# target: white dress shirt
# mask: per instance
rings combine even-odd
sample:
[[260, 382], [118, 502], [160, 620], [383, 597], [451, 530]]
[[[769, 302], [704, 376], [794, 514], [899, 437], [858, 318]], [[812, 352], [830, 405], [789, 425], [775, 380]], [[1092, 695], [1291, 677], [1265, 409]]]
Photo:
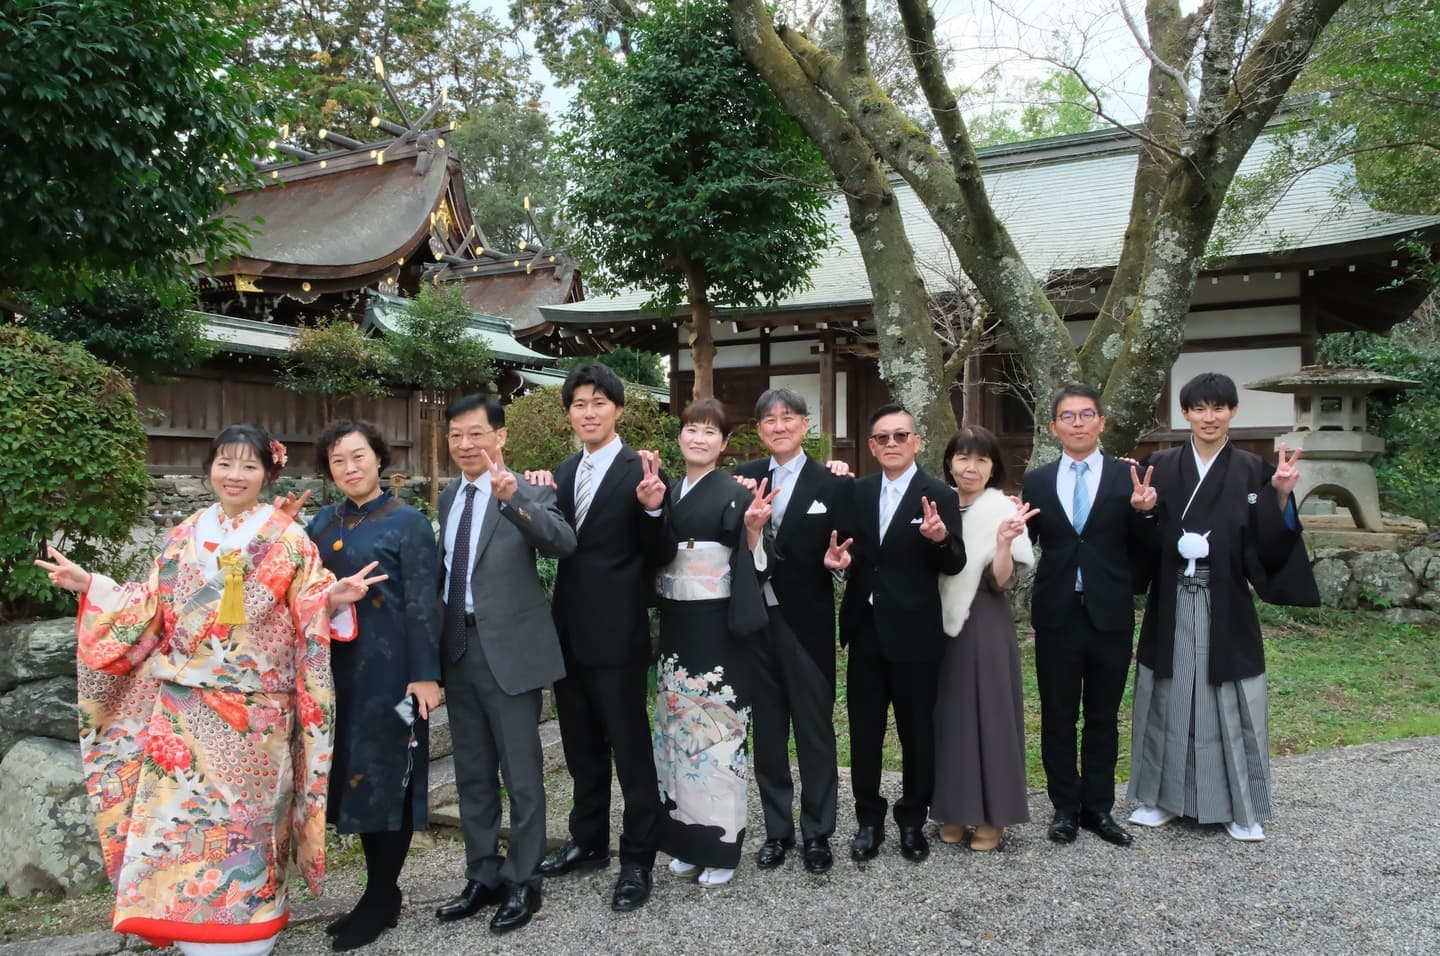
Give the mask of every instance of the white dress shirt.
[[[917, 465], [913, 461], [907, 470], [893, 480], [882, 475], [879, 500], [880, 538], [882, 542], [888, 531], [885, 522], [887, 506], [887, 495], [893, 496], [888, 504], [890, 508], [897, 509], [918, 469]], [[891, 513], [891, 524], [896, 516]]]
[[622, 446], [622, 441], [617, 433], [605, 446], [593, 452], [583, 450], [581, 460], [577, 467], [576, 487], [578, 488], [579, 468], [583, 468], [586, 462], [591, 464], [590, 491], [592, 507], [594, 502], [594, 497], [608, 470], [615, 460]]
[[[1056, 487], [1057, 495], [1067, 518], [1073, 525], [1074, 495], [1076, 480], [1076, 472], [1070, 463], [1078, 461], [1067, 454], [1062, 456], [1057, 469]], [[1100, 476], [1103, 466], [1103, 454], [1098, 445], [1095, 450], [1083, 460], [1088, 466], [1085, 489], [1089, 497], [1090, 510], [1092, 511], [1098, 490]]]
[[774, 476], [770, 491], [779, 487], [780, 491], [772, 501], [772, 522], [778, 530], [792, 496], [794, 487], [806, 461], [806, 456], [803, 451], [796, 454], [790, 461], [783, 465], [779, 464], [772, 455], [770, 466]]
[[[481, 531], [491, 498], [491, 474], [486, 470], [473, 482], [462, 475], [456, 488], [456, 496], [448, 513], [444, 533], [446, 578], [444, 595], [449, 593], [451, 566], [459, 521], [465, 502], [466, 486], [474, 485], [477, 489], [473, 504], [468, 565], [464, 570], [466, 582], [470, 580], [476, 558]], [[472, 588], [466, 586], [465, 591], [465, 613], [474, 613]]]

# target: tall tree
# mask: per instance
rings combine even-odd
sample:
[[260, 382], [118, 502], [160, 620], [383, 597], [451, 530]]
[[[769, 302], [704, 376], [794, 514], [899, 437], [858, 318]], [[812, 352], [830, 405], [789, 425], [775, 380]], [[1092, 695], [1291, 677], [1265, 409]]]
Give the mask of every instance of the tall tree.
[[451, 150], [460, 162], [473, 215], [497, 248], [512, 249], [533, 238], [524, 200], [527, 195], [531, 200], [529, 211], [538, 225], [541, 237], [548, 242], [555, 232], [554, 208], [565, 187], [554, 160], [553, 137], [547, 116], [534, 103], [494, 102], [469, 108], [451, 137]]
[[634, 50], [622, 64], [601, 59], [593, 76], [582, 84], [558, 147], [571, 189], [563, 208], [567, 247], [579, 253], [593, 287], [604, 292], [637, 286], [651, 294], [644, 307], [667, 315], [687, 301], [696, 398], [713, 395], [712, 306], [755, 307], [803, 288], [830, 233], [825, 221], [825, 165], [747, 62], [730, 35], [729, 15], [718, 0], [664, 2], [633, 25]]
[[1056, 69], [1046, 76], [1030, 78], [1023, 83], [1019, 92], [1020, 106], [995, 109], [971, 118], [968, 122], [972, 138], [976, 146], [994, 145], [1084, 132], [1098, 128], [1104, 123], [1096, 113], [1095, 98], [1099, 93], [1093, 94], [1073, 72]]

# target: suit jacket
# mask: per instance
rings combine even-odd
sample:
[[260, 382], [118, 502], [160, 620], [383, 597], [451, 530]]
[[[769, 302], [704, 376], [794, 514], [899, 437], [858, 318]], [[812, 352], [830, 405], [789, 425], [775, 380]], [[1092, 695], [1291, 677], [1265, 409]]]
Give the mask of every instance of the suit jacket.
[[[967, 561], [961, 534], [961, 517], [954, 489], [917, 469], [893, 516], [883, 540], [879, 533], [879, 499], [882, 475], [874, 474], [855, 480], [845, 512], [850, 525], [843, 535], [853, 538], [846, 590], [840, 613], [841, 645], [849, 644], [867, 632], [873, 609], [873, 628], [882, 656], [893, 662], [939, 661], [945, 647], [938, 575], [959, 573]], [[918, 526], [923, 517], [921, 496], [936, 504], [949, 533], [943, 542], [935, 544], [919, 534]]]
[[1080, 568], [1085, 594], [1085, 610], [1097, 631], [1132, 633], [1134, 626], [1132, 563], [1144, 538], [1139, 522], [1144, 519], [1129, 505], [1133, 490], [1129, 465], [1105, 454], [1094, 501], [1082, 531], [1077, 534], [1056, 491], [1058, 469], [1065, 456], [1024, 474], [1022, 498], [1039, 512], [1029, 521], [1029, 535], [1042, 548], [1032, 588], [1032, 624], [1038, 629], [1062, 629], [1074, 610], [1075, 571]]
[[[833, 676], [836, 644], [834, 578], [823, 562], [831, 533], [850, 524], [841, 510], [848, 506], [848, 487], [854, 479], [836, 477], [820, 462], [807, 456], [789, 496], [784, 519], [772, 539], [773, 559], [767, 575], [784, 618], [806, 652], [820, 664], [823, 672]], [[758, 481], [770, 477], [769, 457], [739, 465], [736, 474]]]
[[[649, 516], [637, 500], [635, 490], [644, 475], [638, 453], [625, 443], [595, 490], [573, 554], [559, 562], [553, 597], [553, 616], [566, 657], [584, 667], [648, 666], [652, 655], [647, 608], [655, 601], [655, 571], [675, 558], [676, 544], [668, 529], [668, 496], [660, 517]], [[579, 453], [563, 460], [556, 470], [557, 497], [561, 513], [573, 529], [575, 480], [581, 457]]]
[[[575, 534], [557, 506], [554, 490], [531, 485], [517, 475], [518, 488], [508, 505], [488, 496], [471, 577], [471, 589], [478, 637], [499, 688], [512, 695], [543, 687], [564, 676], [565, 668], [548, 603], [536, 569], [536, 553], [561, 559], [575, 551]], [[445, 549], [444, 528], [461, 482], [451, 482], [440, 498], [440, 547], [443, 601]]]

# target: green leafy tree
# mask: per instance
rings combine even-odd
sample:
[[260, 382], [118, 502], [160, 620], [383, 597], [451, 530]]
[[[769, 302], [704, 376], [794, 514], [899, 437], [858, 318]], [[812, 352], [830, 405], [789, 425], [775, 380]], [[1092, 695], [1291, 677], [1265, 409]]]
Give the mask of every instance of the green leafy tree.
[[107, 272], [93, 277], [87, 297], [48, 304], [31, 298], [24, 307], [26, 326], [59, 341], [78, 343], [97, 358], [123, 368], [137, 380], [148, 383], [173, 381], [177, 373], [196, 367], [216, 351], [205, 335], [205, 319], [195, 310], [195, 293], [189, 284], [131, 273]]
[[339, 403], [346, 400], [379, 398], [389, 393], [384, 378], [390, 363], [385, 341], [365, 335], [355, 323], [345, 318], [332, 316], [320, 319], [301, 330], [283, 361], [279, 381], [282, 386], [293, 391], [321, 396], [325, 421], [334, 420]]
[[565, 176], [572, 185], [561, 214], [569, 229], [564, 244], [578, 254], [592, 287], [607, 292], [634, 285], [650, 293], [645, 307], [667, 315], [687, 301], [696, 398], [713, 394], [712, 305], [752, 308], [803, 288], [830, 234], [825, 219], [824, 165], [731, 39], [728, 13], [716, 0], [661, 4], [634, 25], [634, 49], [623, 64], [602, 60], [581, 87], [558, 145]]
[[63, 597], [31, 563], [41, 542], [56, 541], [79, 563], [93, 567], [97, 558], [129, 541], [130, 530], [143, 513], [149, 481], [144, 465], [146, 438], [130, 383], [122, 372], [95, 359], [79, 345], [59, 342], [24, 328], [0, 326], [0, 494], [0, 620], [61, 610]]
[[1084, 132], [1099, 128], [1102, 124], [1097, 114], [1094, 96], [1073, 72], [1057, 70], [1044, 77], [1032, 78], [1025, 81], [1019, 94], [1021, 105], [1017, 108], [996, 109], [969, 119], [971, 134], [977, 146], [995, 145]]
[[555, 234], [553, 209], [565, 186], [553, 160], [552, 134], [547, 116], [535, 105], [506, 101], [477, 105], [468, 110], [450, 138], [452, 153], [459, 159], [474, 219], [485, 230], [487, 238], [499, 248], [512, 250], [533, 238], [523, 201], [528, 196], [543, 239], [550, 241]]
[[606, 354], [597, 356], [572, 357], [561, 362], [560, 367], [567, 370], [589, 363], [600, 363], [610, 368], [625, 381], [653, 387], [664, 387], [667, 383], [663, 369], [661, 357], [657, 354], [622, 346]]
[[28, 290], [63, 298], [116, 269], [166, 277], [180, 276], [192, 254], [218, 259], [249, 233], [245, 225], [218, 215], [227, 203], [223, 186], [246, 180], [265, 136], [248, 77], [227, 71], [227, 58], [246, 42], [246, 28], [229, 2], [210, 0], [8, 0], [0, 14], [0, 176], [0, 301], [14, 306], [16, 294]]
[[476, 391], [493, 381], [494, 373], [488, 343], [471, 331], [471, 311], [459, 286], [425, 284], [417, 297], [409, 301], [398, 319], [398, 330], [388, 337], [391, 381], [419, 390], [430, 420], [430, 506], [433, 513], [438, 507], [440, 469], [439, 442], [443, 427], [441, 413], [455, 390]]

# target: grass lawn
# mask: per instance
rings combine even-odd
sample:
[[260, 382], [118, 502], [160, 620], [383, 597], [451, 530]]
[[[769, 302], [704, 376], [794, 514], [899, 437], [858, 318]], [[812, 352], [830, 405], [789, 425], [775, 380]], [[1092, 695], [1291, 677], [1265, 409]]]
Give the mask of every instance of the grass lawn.
[[[1293, 609], [1261, 605], [1270, 699], [1270, 734], [1272, 755], [1292, 754], [1403, 737], [1440, 735], [1440, 632], [1408, 625], [1386, 623], [1373, 614], [1325, 609]], [[1021, 625], [1020, 642], [1027, 740], [1027, 778], [1032, 787], [1043, 788], [1045, 780], [1039, 754], [1040, 710], [1034, 670], [1034, 638], [1027, 625]], [[840, 762], [849, 763], [849, 737], [844, 692], [845, 654], [841, 651], [835, 720]], [[1132, 679], [1119, 712], [1120, 752], [1117, 780], [1129, 777]], [[900, 770], [900, 750], [892, 719], [887, 735], [884, 768]]]

